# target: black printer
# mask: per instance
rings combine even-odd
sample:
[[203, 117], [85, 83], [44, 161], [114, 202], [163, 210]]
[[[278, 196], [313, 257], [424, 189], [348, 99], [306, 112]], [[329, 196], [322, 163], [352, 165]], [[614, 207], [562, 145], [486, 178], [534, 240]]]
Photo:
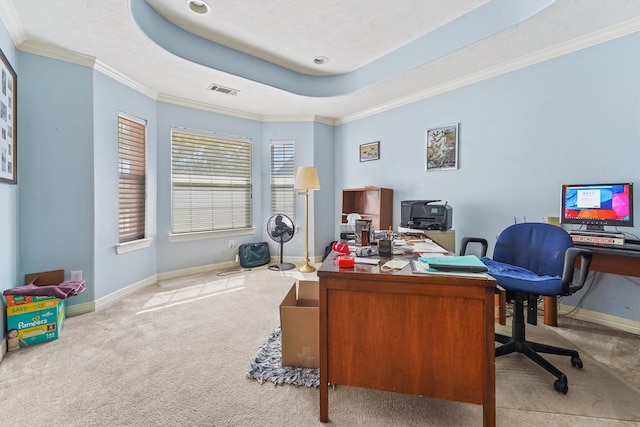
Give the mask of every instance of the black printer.
[[438, 230], [445, 231], [451, 228], [452, 224], [452, 207], [446, 203], [442, 204], [440, 200], [409, 200], [401, 202], [401, 227], [422, 230]]

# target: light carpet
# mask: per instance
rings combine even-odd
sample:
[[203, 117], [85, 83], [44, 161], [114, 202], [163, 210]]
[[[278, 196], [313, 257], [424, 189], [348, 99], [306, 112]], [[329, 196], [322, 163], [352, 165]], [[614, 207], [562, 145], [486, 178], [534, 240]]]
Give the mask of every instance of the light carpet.
[[[246, 376], [248, 364], [279, 323], [278, 307], [295, 279], [314, 280], [315, 274], [270, 271], [265, 268], [238, 274], [219, 274], [215, 272], [164, 281], [137, 291], [101, 311], [68, 318], [58, 340], [9, 353], [0, 363], [0, 426], [257, 426], [272, 425], [295, 426], [319, 426], [319, 392], [317, 388], [260, 383]], [[569, 376], [569, 392], [565, 396], [553, 390], [553, 377], [517, 354], [496, 359], [497, 426], [639, 426], [640, 420], [639, 359], [625, 356], [638, 353], [640, 337], [600, 327], [593, 333], [588, 323], [560, 319], [562, 334], [541, 324], [527, 329], [530, 338], [576, 346], [585, 364], [582, 370], [572, 368], [568, 360], [554, 360]], [[481, 426], [482, 414], [481, 406], [336, 385], [329, 393], [329, 415], [333, 426]], [[607, 332], [608, 348], [590, 343]], [[616, 354], [626, 355], [618, 360]]]

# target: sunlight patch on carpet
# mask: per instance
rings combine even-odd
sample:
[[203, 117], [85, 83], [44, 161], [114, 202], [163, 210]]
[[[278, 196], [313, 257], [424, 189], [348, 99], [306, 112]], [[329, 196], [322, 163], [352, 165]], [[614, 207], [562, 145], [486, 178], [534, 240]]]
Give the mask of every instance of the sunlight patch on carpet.
[[281, 331], [279, 326], [260, 348], [257, 355], [251, 360], [249, 368], [247, 372], [247, 377], [255, 379], [261, 384], [267, 381], [271, 381], [277, 385], [286, 384], [290, 384], [298, 386], [315, 387], [319, 387], [319, 369], [315, 368], [306, 368], [283, 366], [281, 364]]

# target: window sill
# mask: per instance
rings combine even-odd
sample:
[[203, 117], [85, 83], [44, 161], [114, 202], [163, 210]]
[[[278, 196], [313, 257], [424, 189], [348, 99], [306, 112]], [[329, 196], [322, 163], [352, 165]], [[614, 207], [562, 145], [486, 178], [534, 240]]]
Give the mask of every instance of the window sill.
[[153, 238], [147, 238], [124, 243], [118, 244], [115, 248], [118, 255], [137, 250], [149, 247]]
[[218, 231], [196, 232], [191, 233], [169, 234], [169, 242], [178, 242], [198, 240], [216, 238], [221, 238], [245, 235], [250, 235], [255, 234], [256, 228], [254, 227], [238, 229]]

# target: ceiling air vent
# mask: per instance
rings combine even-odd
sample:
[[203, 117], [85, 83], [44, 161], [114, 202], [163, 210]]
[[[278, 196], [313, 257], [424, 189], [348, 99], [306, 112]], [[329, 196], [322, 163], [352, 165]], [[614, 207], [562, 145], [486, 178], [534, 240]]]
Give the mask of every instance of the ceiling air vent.
[[238, 90], [216, 84], [212, 84], [209, 88], [209, 90], [216, 92], [222, 93], [224, 94], [236, 96], [239, 92]]

